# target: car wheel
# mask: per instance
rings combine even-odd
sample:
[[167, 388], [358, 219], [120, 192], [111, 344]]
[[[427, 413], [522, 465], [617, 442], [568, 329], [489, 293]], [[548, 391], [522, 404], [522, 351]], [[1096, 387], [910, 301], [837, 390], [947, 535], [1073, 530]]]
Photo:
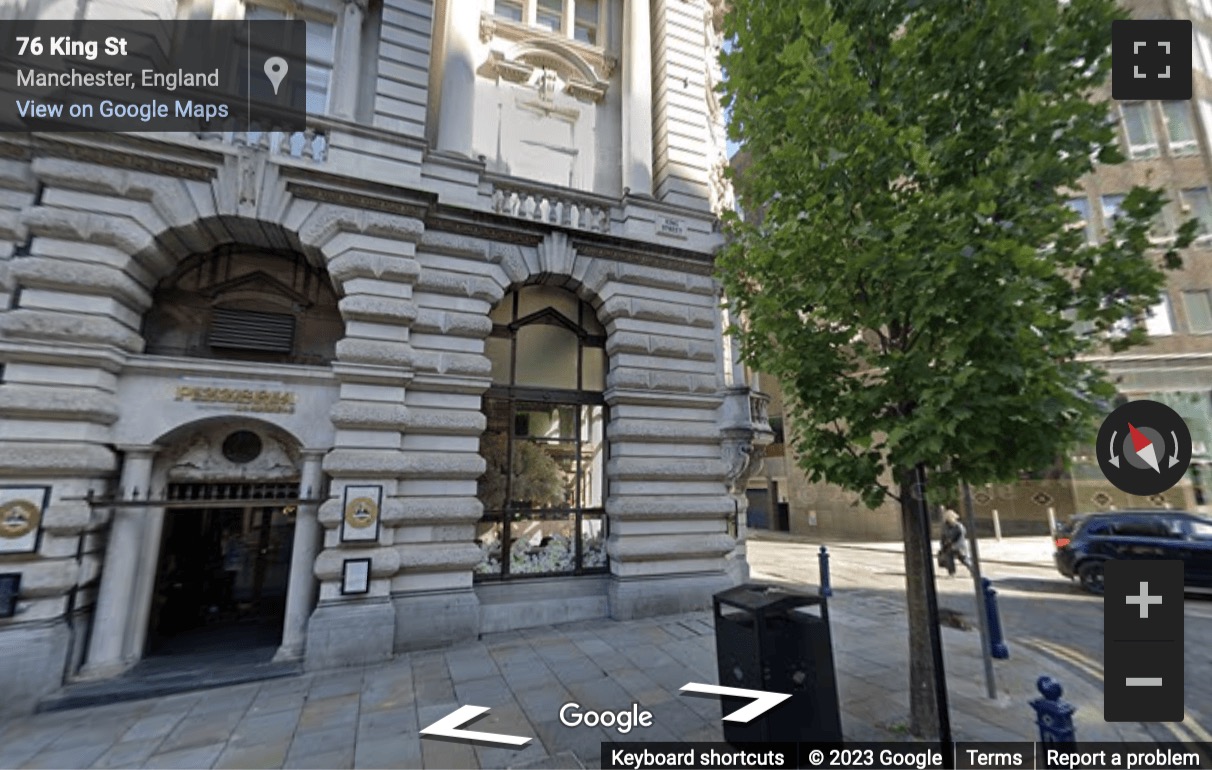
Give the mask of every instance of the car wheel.
[[1079, 569], [1078, 572], [1082, 588], [1093, 594], [1101, 595], [1104, 591], [1104, 564], [1100, 561], [1084, 563]]

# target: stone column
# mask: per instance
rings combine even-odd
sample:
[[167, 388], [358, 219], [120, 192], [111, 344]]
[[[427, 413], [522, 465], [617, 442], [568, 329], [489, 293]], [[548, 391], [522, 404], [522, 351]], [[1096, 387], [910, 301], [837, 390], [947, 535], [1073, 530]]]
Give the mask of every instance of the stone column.
[[[318, 505], [313, 503], [299, 505], [297, 510], [281, 646], [274, 657], [275, 661], [301, 659], [304, 650], [307, 625], [315, 598], [316, 582], [314, 571], [320, 540], [320, 526], [317, 520]], [[322, 462], [326, 450], [304, 450], [300, 487], [301, 497], [318, 499], [324, 492]]]
[[[145, 509], [141, 507], [119, 507], [115, 511], [110, 528], [105, 560], [103, 564], [100, 589], [93, 618], [87, 661], [80, 675], [86, 678], [101, 678], [120, 673], [127, 665], [124, 653], [127, 619], [132, 607]], [[154, 455], [160, 447], [151, 446], [118, 446], [124, 454], [119, 494], [124, 497], [132, 497], [136, 494], [145, 499], [149, 492]]]
[[[368, 0], [346, 0], [342, 21], [340, 27], [340, 36], [335, 70], [333, 74], [334, 82], [354, 84], [359, 81], [358, 75], [361, 71], [362, 45], [362, 27]], [[355, 119], [359, 89], [351, 85], [347, 87], [337, 87], [332, 90], [331, 112], [335, 117], [351, 120]]]
[[650, 0], [626, 0], [623, 43], [622, 90], [623, 185], [634, 195], [653, 195], [653, 145], [651, 36], [650, 19]]
[[446, 11], [447, 31], [443, 69], [437, 144], [439, 150], [455, 153], [468, 157], [472, 156], [473, 126], [475, 90], [475, 64], [474, 60], [481, 6], [479, 0], [450, 0]]
[[[128, 617], [124, 655], [126, 660], [135, 661], [141, 659], [146, 644], [150, 614], [159, 564], [158, 560], [166, 512], [165, 508], [144, 508], [141, 517], [141, 536], [134, 594], [132, 600], [132, 611]], [[153, 475], [150, 489], [167, 490], [167, 468], [160, 468]]]

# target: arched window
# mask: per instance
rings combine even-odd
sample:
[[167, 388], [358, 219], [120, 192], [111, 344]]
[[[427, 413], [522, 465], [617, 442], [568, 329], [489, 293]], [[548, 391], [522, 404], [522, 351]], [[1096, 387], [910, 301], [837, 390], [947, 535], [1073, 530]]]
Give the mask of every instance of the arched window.
[[488, 465], [479, 482], [479, 497], [486, 509], [476, 535], [484, 557], [475, 570], [478, 579], [602, 572], [607, 569], [605, 500], [606, 410], [603, 395], [606, 369], [605, 332], [591, 307], [566, 290], [545, 286], [527, 286], [508, 294], [491, 314], [494, 329], [486, 342], [486, 354], [493, 363], [493, 384], [483, 400], [488, 423], [479, 448]]
[[264, 362], [321, 365], [331, 362], [344, 329], [333, 286], [326, 271], [309, 263], [302, 255], [231, 246], [185, 259], [175, 272], [161, 281], [154, 292], [153, 305], [143, 320], [147, 354], [155, 355], [218, 358]]

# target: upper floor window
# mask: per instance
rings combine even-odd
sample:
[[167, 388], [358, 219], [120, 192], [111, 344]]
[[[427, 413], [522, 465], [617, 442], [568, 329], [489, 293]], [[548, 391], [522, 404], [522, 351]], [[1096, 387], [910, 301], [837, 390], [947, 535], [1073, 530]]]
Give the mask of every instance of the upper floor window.
[[1212, 332], [1212, 299], [1210, 299], [1208, 290], [1188, 290], [1183, 292], [1184, 308], [1187, 318], [1187, 329], [1189, 334], [1206, 334]]
[[1163, 294], [1159, 299], [1158, 303], [1147, 309], [1144, 319], [1144, 325], [1147, 332], [1150, 336], [1167, 336], [1173, 334], [1173, 324], [1170, 303], [1168, 295]]
[[1176, 156], [1186, 156], [1198, 154], [1198, 146], [1195, 133], [1190, 103], [1186, 101], [1164, 101], [1162, 105], [1167, 131], [1170, 154]]
[[1198, 53], [1199, 62], [1198, 63], [1202, 65], [1201, 70], [1206, 74], [1212, 71], [1212, 41], [1207, 34], [1196, 29], [1193, 34], [1195, 35], [1195, 49]]
[[1148, 104], [1144, 102], [1129, 102], [1120, 105], [1125, 133], [1128, 139], [1129, 155], [1132, 159], [1156, 158], [1159, 153], [1158, 142]]
[[306, 107], [308, 115], [321, 115], [328, 112], [335, 57], [335, 19], [320, 12], [300, 9], [295, 4], [276, 3], [271, 0], [246, 4], [245, 18], [249, 20], [268, 20], [301, 19], [305, 21], [307, 33], [306, 37], [307, 59], [305, 85], [297, 86], [305, 88]]
[[524, 20], [524, 13], [523, 2], [520, 0], [496, 0], [494, 8], [495, 15], [514, 21], [520, 22]]
[[603, 42], [601, 32], [604, 26], [605, 4], [600, 0], [494, 0], [493, 13], [499, 17], [545, 29], [593, 46], [601, 46]]
[[1104, 228], [1109, 231], [1113, 227], [1115, 222], [1122, 214], [1122, 206], [1125, 196], [1121, 194], [1114, 194], [1110, 195], [1102, 195], [1101, 200], [1102, 212]]
[[1188, 209], [1191, 216], [1198, 220], [1200, 227], [1200, 234], [1202, 238], [1212, 235], [1212, 198], [1207, 187], [1187, 189], [1182, 191], [1182, 199]]
[[1079, 216], [1080, 220], [1073, 226], [1083, 228], [1087, 243], [1093, 243], [1095, 238], [1093, 227], [1091, 222], [1089, 200], [1085, 197], [1079, 197], [1068, 200], [1067, 205]]

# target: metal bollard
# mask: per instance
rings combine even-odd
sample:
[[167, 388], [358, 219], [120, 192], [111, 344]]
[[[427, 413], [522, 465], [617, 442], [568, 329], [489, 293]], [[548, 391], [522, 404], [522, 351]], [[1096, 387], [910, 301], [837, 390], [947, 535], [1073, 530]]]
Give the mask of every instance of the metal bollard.
[[1009, 657], [1008, 648], [1004, 641], [996, 599], [997, 593], [992, 587], [991, 580], [987, 578], [982, 578], [982, 588], [985, 598], [985, 603], [989, 632], [990, 652], [993, 658], [1004, 659]]
[[832, 591], [830, 582], [829, 563], [829, 555], [826, 548], [823, 544], [819, 550], [820, 588], [819, 592], [821, 596], [828, 597], [832, 597]]
[[1070, 750], [1076, 746], [1075, 728], [1073, 718], [1076, 706], [1061, 699], [1063, 688], [1057, 680], [1048, 676], [1041, 676], [1037, 681], [1037, 688], [1043, 697], [1033, 700], [1029, 703], [1035, 711], [1041, 743], [1045, 749], [1051, 748]]

